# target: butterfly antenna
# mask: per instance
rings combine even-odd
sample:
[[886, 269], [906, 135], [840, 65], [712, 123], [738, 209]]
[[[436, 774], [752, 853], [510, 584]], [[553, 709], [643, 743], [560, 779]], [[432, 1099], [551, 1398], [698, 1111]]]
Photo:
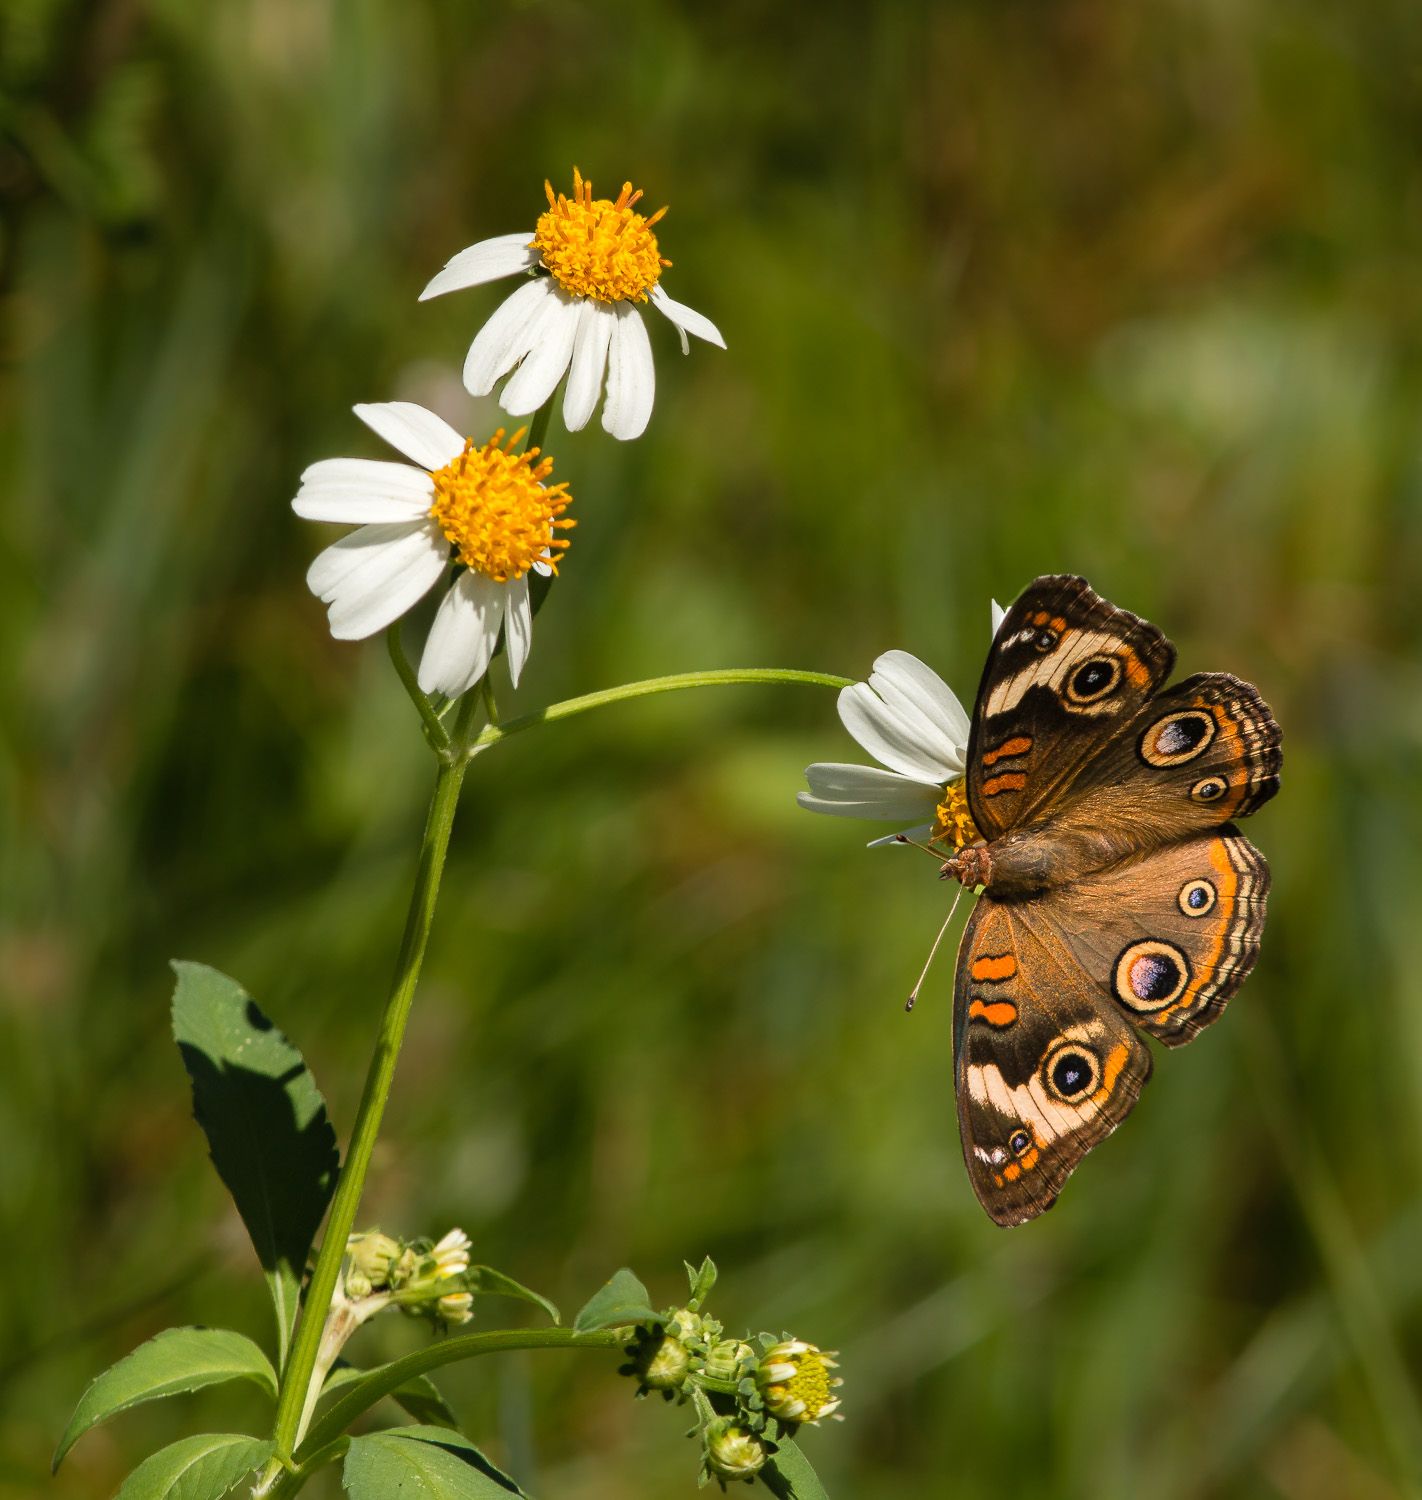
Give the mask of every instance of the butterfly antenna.
[[922, 972], [905, 1006], [906, 1012], [912, 1011], [921, 988], [927, 976], [930, 967], [943, 938], [952, 920], [963, 893], [963, 889], [961, 885], [947, 916], [933, 944]]
[[906, 834], [900, 833], [894, 837], [894, 842], [913, 847], [927, 853], [937, 860], [942, 861], [944, 857], [943, 852], [934, 850], [930, 845], [918, 842], [910, 838]]

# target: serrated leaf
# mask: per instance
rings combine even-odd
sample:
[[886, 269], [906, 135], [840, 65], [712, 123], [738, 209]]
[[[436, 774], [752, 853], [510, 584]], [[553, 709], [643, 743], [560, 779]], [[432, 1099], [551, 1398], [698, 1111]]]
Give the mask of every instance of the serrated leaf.
[[828, 1500], [827, 1493], [808, 1460], [795, 1442], [783, 1439], [760, 1473], [760, 1477], [768, 1489], [781, 1500]]
[[274, 1398], [277, 1392], [277, 1379], [269, 1359], [253, 1341], [232, 1330], [197, 1327], [168, 1329], [130, 1353], [93, 1381], [80, 1400], [54, 1454], [52, 1468], [56, 1470], [65, 1455], [79, 1437], [96, 1423], [143, 1402], [234, 1379], [252, 1379], [263, 1385]]
[[297, 1313], [300, 1284], [310, 1248], [334, 1188], [339, 1164], [335, 1135], [316, 1084], [299, 1053], [234, 980], [202, 964], [174, 961], [178, 979], [173, 1001], [173, 1030], [192, 1084], [194, 1115], [207, 1136], [212, 1161], [235, 1201], [266, 1275], [276, 1311], [282, 1366]]
[[272, 1455], [273, 1443], [240, 1434], [206, 1434], [180, 1440], [152, 1455], [129, 1474], [114, 1500], [218, 1500]]
[[659, 1322], [662, 1315], [650, 1307], [648, 1291], [631, 1270], [624, 1267], [617, 1271], [577, 1314], [574, 1324], [575, 1332], [589, 1332], [608, 1327], [632, 1323]]
[[508, 1500], [509, 1495], [524, 1496], [525, 1492], [488, 1460], [476, 1446], [463, 1436], [439, 1428], [409, 1427], [353, 1438], [345, 1460], [342, 1484], [354, 1500], [389, 1500], [397, 1494], [401, 1500]]
[[[431, 1379], [424, 1374], [416, 1376], [389, 1394], [416, 1421], [443, 1429], [459, 1431], [459, 1421]], [[342, 1361], [331, 1372], [322, 1388], [323, 1396], [337, 1389], [354, 1383], [377, 1371], [382, 1365], [364, 1370]]]
[[490, 1266], [470, 1266], [464, 1277], [466, 1289], [474, 1293], [505, 1296], [523, 1300], [538, 1306], [548, 1313], [555, 1325], [560, 1323], [559, 1309], [548, 1299]]

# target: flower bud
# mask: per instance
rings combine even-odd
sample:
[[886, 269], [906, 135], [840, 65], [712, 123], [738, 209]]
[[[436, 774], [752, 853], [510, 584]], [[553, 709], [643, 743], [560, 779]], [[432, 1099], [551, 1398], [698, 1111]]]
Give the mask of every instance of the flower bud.
[[748, 1360], [754, 1361], [754, 1351], [750, 1345], [740, 1340], [731, 1339], [714, 1343], [703, 1362], [703, 1372], [713, 1379], [735, 1382], [741, 1376], [743, 1363]]
[[631, 1352], [634, 1369], [644, 1387], [655, 1390], [679, 1390], [684, 1383], [691, 1366], [691, 1356], [681, 1339], [668, 1332], [659, 1336], [654, 1329], [641, 1338]]
[[705, 1462], [707, 1470], [722, 1480], [743, 1480], [749, 1483], [763, 1466], [766, 1459], [766, 1452], [761, 1440], [729, 1419], [723, 1419], [709, 1425], [705, 1434]]
[[393, 1267], [402, 1250], [401, 1243], [377, 1231], [351, 1235], [346, 1243], [350, 1262], [345, 1281], [347, 1294], [356, 1299], [370, 1294], [375, 1288], [382, 1287], [388, 1282]]
[[829, 1373], [838, 1364], [830, 1355], [801, 1340], [787, 1340], [772, 1345], [763, 1355], [756, 1369], [754, 1377], [768, 1413], [783, 1422], [812, 1424], [833, 1414], [841, 1403], [832, 1390], [843, 1382]]
[[461, 1324], [472, 1320], [472, 1295], [468, 1293], [452, 1293], [440, 1297], [436, 1304], [436, 1310], [439, 1317], [449, 1324]]
[[434, 1279], [440, 1280], [463, 1274], [469, 1267], [469, 1250], [471, 1242], [461, 1229], [453, 1228], [433, 1247], [431, 1254], [435, 1257]]

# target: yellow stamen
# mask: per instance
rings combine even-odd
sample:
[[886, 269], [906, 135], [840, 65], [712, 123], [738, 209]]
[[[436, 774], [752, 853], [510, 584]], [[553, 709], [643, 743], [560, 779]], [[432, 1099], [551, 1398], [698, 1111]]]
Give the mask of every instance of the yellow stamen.
[[551, 457], [534, 464], [539, 448], [515, 455], [511, 450], [525, 429], [515, 432], [504, 449], [499, 446], [505, 435], [502, 428], [481, 448], [469, 440], [460, 456], [434, 474], [435, 498], [430, 512], [454, 548], [458, 560], [501, 584], [520, 577], [541, 560], [556, 574], [558, 553], [570, 544], [554, 535], [555, 528], [572, 528], [576, 521], [560, 519], [571, 499], [563, 483], [545, 488], [541, 482], [553, 469]]
[[533, 242], [540, 252], [544, 266], [567, 292], [608, 302], [623, 300], [643, 301], [659, 279], [663, 267], [672, 264], [660, 256], [657, 240], [651, 229], [668, 211], [665, 207], [646, 218], [632, 210], [643, 194], [625, 182], [616, 201], [592, 198], [592, 185], [574, 168], [572, 199], [555, 194], [549, 182], [544, 183], [550, 209], [539, 218]]
[[972, 819], [963, 782], [959, 781], [947, 786], [944, 801], [938, 806], [929, 842], [951, 843], [956, 851], [979, 841], [981, 836]]

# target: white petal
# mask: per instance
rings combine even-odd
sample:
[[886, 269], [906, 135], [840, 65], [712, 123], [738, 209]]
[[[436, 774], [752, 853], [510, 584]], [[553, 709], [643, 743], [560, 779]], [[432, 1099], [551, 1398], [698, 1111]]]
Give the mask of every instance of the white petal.
[[[884, 765], [917, 781], [944, 783], [962, 770], [961, 759], [934, 726], [920, 712], [901, 713], [864, 682], [841, 690], [838, 702], [840, 716], [846, 728], [865, 749]], [[901, 696], [890, 686], [887, 691], [897, 699]]]
[[[970, 733], [970, 720], [953, 691], [931, 668], [909, 653], [895, 650], [882, 654], [876, 661], [868, 684], [908, 718], [914, 713], [921, 714], [943, 737], [945, 751], [953, 753], [959, 762], [957, 769], [962, 769], [962, 758]], [[892, 696], [890, 689], [896, 690], [901, 697]]]
[[994, 640], [999, 632], [1003, 621], [1006, 616], [1006, 612], [995, 599], [991, 601], [991, 616], [992, 636]]
[[562, 407], [563, 423], [569, 432], [581, 430], [592, 415], [602, 390], [609, 346], [617, 316], [610, 306], [593, 298], [585, 298], [582, 302], [570, 370]]
[[725, 349], [726, 345], [720, 332], [709, 319], [689, 307], [670, 298], [659, 285], [653, 287], [649, 295], [651, 302], [680, 329]]
[[528, 324], [539, 316], [547, 299], [552, 295], [552, 283], [546, 278], [538, 278], [522, 285], [499, 306], [476, 336], [467, 354], [463, 369], [464, 384], [472, 395], [481, 396], [489, 394], [497, 380], [513, 368], [529, 347], [525, 334]]
[[418, 300], [424, 301], [448, 292], [481, 284], [529, 269], [538, 263], [539, 253], [532, 243], [533, 233], [524, 232], [504, 235], [479, 242], [463, 250], [450, 259], [422, 291]]
[[898, 833], [874, 839], [867, 842], [866, 847], [870, 848], [889, 845], [898, 845], [901, 837], [920, 843], [926, 840], [933, 830], [933, 823], [926, 823], [902, 830]]
[[550, 281], [551, 295], [545, 300], [539, 317], [525, 328], [526, 356], [500, 395], [500, 405], [512, 415], [526, 415], [537, 411], [552, 394], [568, 367], [579, 322], [578, 301]]
[[515, 688], [530, 651], [533, 621], [528, 578], [526, 574], [510, 581], [507, 586], [507, 598], [504, 620], [506, 656], [512, 684]]
[[640, 436], [647, 426], [653, 406], [655, 387], [655, 373], [650, 344], [642, 319], [633, 305], [625, 300], [614, 304], [617, 319], [609, 345], [609, 370], [602, 422], [604, 429], [618, 439], [629, 440]]
[[436, 471], [446, 466], [464, 450], [466, 440], [442, 418], [416, 403], [396, 402], [357, 404], [353, 409], [356, 415], [381, 437], [427, 471]]
[[384, 628], [411, 608], [439, 579], [448, 558], [448, 543], [433, 521], [362, 526], [319, 554], [307, 572], [307, 587], [330, 605], [329, 618], [332, 635], [339, 639], [362, 639]]
[[306, 519], [351, 524], [362, 524], [418, 519], [429, 512], [434, 487], [429, 473], [403, 464], [354, 459], [332, 459], [312, 464], [303, 472], [301, 488], [292, 503], [295, 512]]
[[798, 803], [807, 809], [839, 816], [903, 820], [917, 818], [934, 813], [943, 796], [942, 788], [875, 767], [837, 763], [816, 763], [806, 768], [805, 774], [810, 790], [797, 796]]
[[418, 672], [418, 683], [423, 692], [440, 692], [454, 698], [475, 684], [484, 674], [492, 657], [504, 611], [507, 587], [470, 568], [460, 575], [441, 603], [427, 639]]

